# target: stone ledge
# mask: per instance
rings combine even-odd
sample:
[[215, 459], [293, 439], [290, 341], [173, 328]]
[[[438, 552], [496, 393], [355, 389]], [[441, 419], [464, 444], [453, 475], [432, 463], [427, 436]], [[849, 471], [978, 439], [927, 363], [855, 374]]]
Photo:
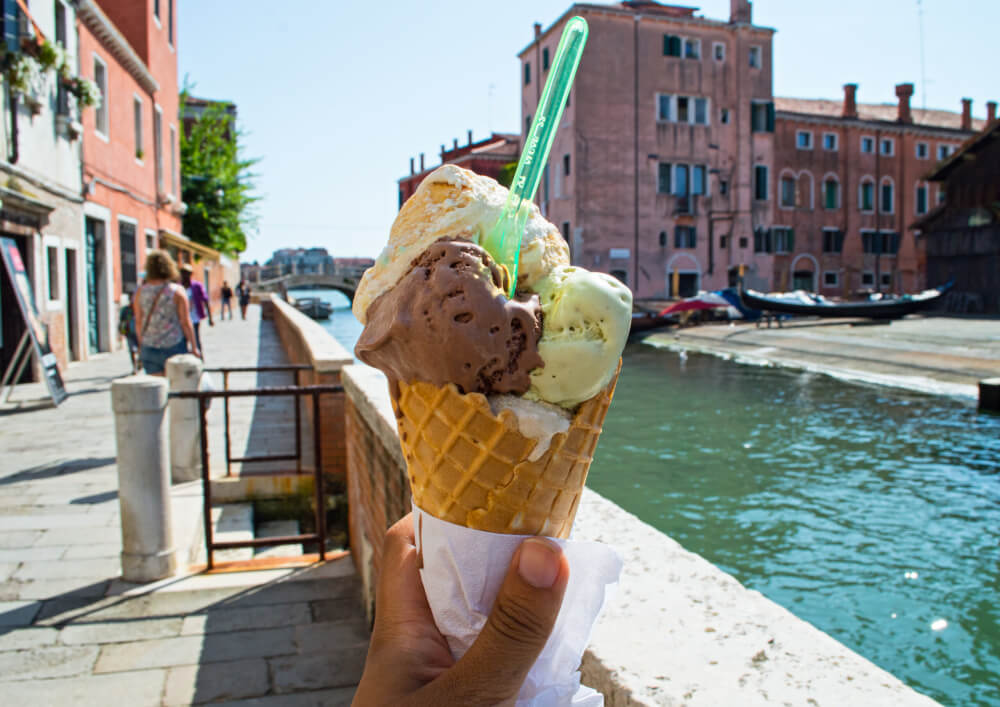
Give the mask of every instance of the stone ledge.
[[278, 295], [271, 295], [270, 300], [273, 306], [275, 316], [285, 320], [298, 334], [307, 352], [313, 369], [318, 373], [326, 373], [337, 372], [354, 362], [353, 356], [328, 332], [319, 324], [284, 301]]
[[901, 681], [755, 591], [746, 589], [734, 578], [598, 494], [585, 490], [574, 527], [573, 539], [600, 541], [616, 548], [624, 557], [624, 570], [618, 591], [599, 619], [582, 665], [583, 682], [604, 693], [608, 707], [622, 705], [825, 704], [929, 707], [938, 703], [906, 686]]
[[362, 363], [343, 367], [341, 373], [343, 386], [347, 395], [366, 424], [389, 452], [395, 462], [402, 468], [406, 468], [405, 462], [399, 442], [395, 415], [393, 411], [386, 377], [379, 371]]

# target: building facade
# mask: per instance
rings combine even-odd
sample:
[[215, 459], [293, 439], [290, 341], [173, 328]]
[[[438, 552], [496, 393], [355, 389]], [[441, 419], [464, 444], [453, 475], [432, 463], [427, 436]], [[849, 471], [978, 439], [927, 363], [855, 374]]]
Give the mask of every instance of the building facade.
[[844, 102], [774, 98], [772, 80], [772, 29], [753, 25], [751, 2], [732, 0], [727, 22], [698, 16], [695, 9], [644, 0], [628, 0], [610, 5], [574, 4], [546, 30], [536, 23], [534, 40], [519, 53], [523, 137], [527, 133], [566, 20], [580, 14], [590, 25], [589, 37], [536, 200], [545, 215], [563, 231], [575, 264], [613, 274], [630, 286], [638, 298], [681, 296], [734, 285], [742, 278], [748, 287], [768, 291], [799, 287], [829, 294], [851, 294], [865, 290], [910, 291], [924, 286], [921, 256], [905, 226], [920, 213], [934, 206], [937, 193], [921, 180], [934, 164], [968, 138], [978, 125], [967, 102], [962, 113], [910, 109], [911, 84], [898, 86], [898, 105], [858, 104], [855, 84], [847, 85]]
[[[83, 306], [87, 267], [82, 239], [83, 201], [81, 194], [81, 158], [80, 117], [93, 109], [81, 110], [62, 77], [78, 76], [74, 4], [60, 0], [46, 3], [34, 3], [30, 16], [18, 7], [2, 17], [6, 56], [5, 73], [2, 90], [3, 112], [0, 139], [4, 151], [0, 155], [0, 235], [15, 241], [27, 271], [32, 295], [49, 340], [49, 344], [60, 365], [85, 357], [86, 320]], [[6, 369], [26, 329], [9, 280], [4, 274], [0, 279], [0, 372]], [[64, 69], [44, 68], [39, 56], [42, 45], [56, 46], [64, 59]], [[29, 368], [22, 380], [35, 378], [39, 371]], [[19, 83], [14, 80], [15, 70], [24, 78]]]
[[[499, 181], [503, 179], [503, 173], [505, 168], [519, 159], [520, 135], [493, 133], [489, 137], [473, 143], [473, 135], [470, 129], [466, 145], [459, 146], [457, 138], [453, 142], [453, 147], [447, 150], [442, 144], [440, 154], [441, 164], [454, 164]], [[438, 166], [426, 169], [424, 153], [419, 154], [419, 170], [415, 165], [415, 160], [411, 157], [409, 175], [398, 180], [399, 204], [400, 208], [415, 191], [424, 178]]]

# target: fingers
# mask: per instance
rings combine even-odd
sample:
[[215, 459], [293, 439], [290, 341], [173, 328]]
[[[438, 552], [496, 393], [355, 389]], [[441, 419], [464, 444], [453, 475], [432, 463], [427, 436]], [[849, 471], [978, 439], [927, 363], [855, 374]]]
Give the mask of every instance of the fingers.
[[559, 612], [569, 577], [568, 561], [557, 544], [543, 538], [528, 538], [516, 551], [491, 613], [477, 640], [456, 666], [434, 683], [433, 687], [441, 691], [440, 699], [449, 704], [494, 704], [514, 698], [549, 637]]

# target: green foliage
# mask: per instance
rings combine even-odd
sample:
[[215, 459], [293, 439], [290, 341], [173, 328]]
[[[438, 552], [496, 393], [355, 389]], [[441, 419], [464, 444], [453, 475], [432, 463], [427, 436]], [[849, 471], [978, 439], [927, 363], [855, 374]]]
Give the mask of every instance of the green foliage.
[[[193, 240], [234, 256], [246, 249], [246, 232], [256, 225], [256, 214], [253, 206], [260, 198], [252, 195], [255, 175], [250, 171], [259, 159], [241, 159], [239, 145], [242, 134], [221, 102], [209, 105], [198, 120], [187, 129], [181, 131], [181, 163], [182, 199], [188, 207], [183, 220], [183, 233]], [[180, 94], [182, 116], [189, 91], [186, 87]]]
[[508, 163], [503, 166], [497, 180], [500, 184], [508, 188], [510, 187], [517, 168], [518, 162], [514, 161]]

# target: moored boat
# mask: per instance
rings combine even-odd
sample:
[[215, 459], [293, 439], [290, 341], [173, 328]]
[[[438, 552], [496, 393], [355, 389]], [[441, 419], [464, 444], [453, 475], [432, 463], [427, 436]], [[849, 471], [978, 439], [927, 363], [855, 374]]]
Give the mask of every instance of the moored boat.
[[751, 290], [741, 289], [739, 293], [743, 305], [748, 308], [761, 311], [827, 318], [851, 318], [896, 319], [906, 315], [927, 309], [939, 301], [952, 286], [951, 281], [943, 286], [926, 290], [918, 294], [856, 302], [832, 302], [820, 296], [807, 293], [776, 295], [767, 295]]
[[292, 305], [301, 312], [314, 319], [319, 320], [329, 319], [332, 313], [333, 309], [332, 305], [321, 299], [316, 297], [297, 298]]

